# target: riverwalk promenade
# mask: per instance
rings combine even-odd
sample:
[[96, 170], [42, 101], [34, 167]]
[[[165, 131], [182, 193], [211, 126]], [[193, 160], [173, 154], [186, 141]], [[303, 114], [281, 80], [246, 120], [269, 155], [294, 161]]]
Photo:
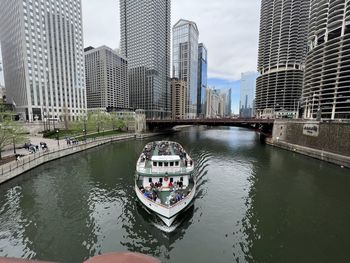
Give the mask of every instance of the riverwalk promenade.
[[[53, 140], [52, 140], [48, 151], [40, 151], [22, 157], [17, 160], [11, 162], [0, 166], [0, 184], [12, 179], [20, 175], [45, 163], [61, 158], [96, 147], [114, 142], [136, 138], [136, 134], [125, 134], [123, 135], [112, 136], [106, 137], [101, 137], [94, 139], [88, 140], [85, 142], [78, 142], [80, 144], [68, 145], [62, 140], [60, 141], [60, 145], [53, 146], [54, 142], [58, 142]], [[143, 139], [144, 138], [156, 135], [157, 134], [147, 134], [143, 135]]]

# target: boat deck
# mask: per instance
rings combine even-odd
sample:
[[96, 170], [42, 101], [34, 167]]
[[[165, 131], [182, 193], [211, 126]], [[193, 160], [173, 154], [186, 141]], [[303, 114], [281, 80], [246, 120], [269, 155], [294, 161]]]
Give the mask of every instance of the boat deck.
[[[161, 201], [161, 204], [165, 206], [171, 206], [175, 204], [177, 202], [171, 202], [169, 203], [170, 196], [173, 195], [179, 194], [186, 197], [193, 189], [194, 187], [194, 182], [192, 179], [187, 187], [180, 188], [174, 189], [176, 188], [171, 189], [167, 188], [162, 188], [161, 190], [155, 189], [154, 193], [155, 192]], [[141, 189], [142, 187], [142, 181], [138, 181], [137, 184], [138, 188]], [[145, 189], [146, 191], [151, 192], [151, 189]]]

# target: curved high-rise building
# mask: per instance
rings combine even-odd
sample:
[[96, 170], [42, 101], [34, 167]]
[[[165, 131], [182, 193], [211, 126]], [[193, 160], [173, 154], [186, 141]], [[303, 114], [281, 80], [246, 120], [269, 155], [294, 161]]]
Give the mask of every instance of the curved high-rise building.
[[307, 38], [310, 4], [310, 0], [262, 0], [261, 12], [260, 29], [259, 47], [258, 70], [261, 75], [257, 80], [256, 97], [256, 113], [258, 117], [262, 115], [265, 109], [271, 109], [277, 112], [287, 112], [291, 114], [295, 114], [302, 90], [303, 74], [303, 66], [307, 48]]
[[308, 39], [308, 51], [305, 67], [305, 74], [302, 101], [304, 109], [304, 118], [315, 118], [320, 117], [330, 119], [350, 118], [350, 2], [347, 0], [311, 0], [311, 12], [310, 25]]

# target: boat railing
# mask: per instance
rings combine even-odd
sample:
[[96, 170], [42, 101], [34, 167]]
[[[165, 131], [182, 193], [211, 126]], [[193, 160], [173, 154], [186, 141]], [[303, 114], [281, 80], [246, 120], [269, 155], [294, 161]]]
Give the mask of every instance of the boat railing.
[[[166, 205], [164, 205], [161, 203], [157, 203], [151, 199], [147, 198], [147, 200], [153, 204], [160, 206], [167, 209], [170, 207]], [[143, 196], [143, 194], [139, 187], [138, 186], [136, 187], [138, 192]]]
[[[184, 202], [189, 199], [195, 188], [195, 184], [193, 184], [192, 187], [191, 191], [190, 191], [186, 197], [172, 205], [165, 205], [161, 203], [157, 203], [151, 199], [147, 198], [148, 201], [152, 203], [162, 207], [165, 208], [170, 209], [168, 208], [173, 208]], [[136, 185], [137, 190], [142, 196], [143, 194], [138, 185]]]

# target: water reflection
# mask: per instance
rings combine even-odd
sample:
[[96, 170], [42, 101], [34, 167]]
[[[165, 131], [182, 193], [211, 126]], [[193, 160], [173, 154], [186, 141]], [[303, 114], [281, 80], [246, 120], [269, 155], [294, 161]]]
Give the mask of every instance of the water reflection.
[[11, 256], [38, 259], [48, 259], [63, 262], [80, 262], [94, 255], [108, 252], [129, 250], [153, 255], [166, 262], [326, 262], [345, 262], [350, 256], [347, 247], [348, 243], [350, 211], [348, 203], [350, 179], [346, 170], [299, 155], [285, 151], [260, 145], [258, 136], [253, 132], [242, 129], [205, 128], [192, 128], [164, 138], [180, 142], [196, 161], [195, 173], [198, 187], [194, 204], [180, 219], [176, 228], [168, 234], [157, 217], [146, 212], [137, 201], [134, 191], [134, 174], [136, 161], [145, 144], [158, 138], [141, 141], [122, 142], [92, 150], [50, 163], [32, 171], [0, 187], [0, 256]]

